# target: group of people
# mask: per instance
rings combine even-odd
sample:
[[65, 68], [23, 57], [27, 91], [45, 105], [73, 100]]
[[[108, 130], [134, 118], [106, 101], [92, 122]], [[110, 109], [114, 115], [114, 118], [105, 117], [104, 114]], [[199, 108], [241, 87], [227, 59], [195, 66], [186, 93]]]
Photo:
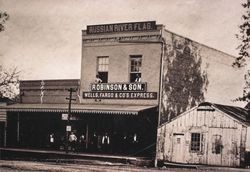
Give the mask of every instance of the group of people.
[[[90, 132], [88, 138], [86, 138], [85, 133], [80, 134], [77, 138], [77, 135], [73, 132], [71, 132], [68, 136], [68, 145], [66, 145], [66, 141], [65, 139], [61, 139], [60, 143], [56, 142], [55, 136], [53, 133], [49, 134], [49, 146], [51, 149], [55, 149], [59, 148], [62, 150], [68, 149], [69, 151], [78, 152], [86, 152], [84, 151], [93, 152], [98, 152], [109, 153], [113, 152], [122, 153], [127, 153], [138, 148], [139, 142], [138, 136], [136, 133], [132, 134], [129, 134], [129, 135], [125, 133], [123, 134], [115, 132], [111, 134], [107, 132], [102, 133], [98, 133], [94, 132], [91, 134]], [[64, 138], [66, 137], [61, 137]], [[65, 147], [68, 146], [67, 148]]]
[[105, 134], [100, 134], [94, 133], [92, 137], [90, 139], [90, 150], [94, 152], [100, 152], [111, 153], [109, 152], [116, 153], [130, 153], [133, 151], [137, 150], [139, 145], [139, 139], [137, 134], [135, 132], [134, 134], [118, 133], [117, 132], [111, 133], [105, 132]]
[[108, 151], [110, 148], [110, 143], [111, 145], [110, 138], [110, 137], [106, 131], [106, 133], [102, 135], [97, 135], [94, 131], [93, 135], [88, 138], [88, 144], [84, 134], [81, 134], [78, 140], [76, 135], [72, 132], [69, 136], [69, 145], [72, 151], [84, 151], [87, 149], [90, 151], [94, 151], [92, 152], [99, 151], [108, 152]]
[[[76, 151], [83, 148], [80, 147], [83, 147], [85, 143], [85, 138], [84, 134], [80, 135], [79, 140], [77, 137], [74, 132], [71, 132], [68, 137], [68, 141], [67, 143], [65, 137], [66, 136], [56, 137], [54, 133], [51, 133], [50, 132], [48, 141], [49, 141], [48, 147], [51, 149], [56, 149], [65, 150], [66, 148], [67, 145], [69, 149], [73, 151]], [[68, 145], [65, 144], [68, 143]]]

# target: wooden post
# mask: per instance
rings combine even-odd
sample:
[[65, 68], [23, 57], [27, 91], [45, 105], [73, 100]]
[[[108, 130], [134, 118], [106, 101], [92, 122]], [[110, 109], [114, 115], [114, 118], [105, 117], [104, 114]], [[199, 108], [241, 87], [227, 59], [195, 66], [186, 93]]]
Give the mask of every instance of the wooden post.
[[2, 146], [6, 147], [7, 137], [7, 121], [6, 119], [4, 126], [4, 145]]
[[20, 139], [20, 116], [18, 111], [17, 118], [17, 142], [19, 145]]
[[[65, 98], [68, 100], [69, 100], [68, 111], [68, 117], [66, 125], [66, 127], [70, 125], [70, 121], [71, 111], [71, 102], [72, 100], [76, 101], [76, 99], [73, 99], [72, 96], [72, 92], [76, 92], [77, 91], [72, 88], [68, 89], [68, 90], [70, 93], [69, 98]], [[69, 139], [69, 132], [71, 132], [66, 130], [66, 146], [65, 144], [66, 148], [66, 153], [68, 153]]]
[[88, 149], [89, 135], [89, 127], [87, 122], [86, 127], [86, 132], [85, 136], [86, 134], [86, 140], [85, 145], [86, 151]]

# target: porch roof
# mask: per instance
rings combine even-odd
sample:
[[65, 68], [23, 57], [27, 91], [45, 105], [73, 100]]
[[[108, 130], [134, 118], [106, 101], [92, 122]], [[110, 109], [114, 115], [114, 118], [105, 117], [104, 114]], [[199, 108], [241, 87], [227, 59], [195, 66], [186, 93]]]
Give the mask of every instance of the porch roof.
[[[71, 107], [71, 113], [87, 113], [94, 114], [92, 113], [99, 114], [113, 114], [132, 115], [137, 115], [142, 111], [156, 107], [156, 105], [132, 105], [102, 104], [72, 104]], [[3, 107], [5, 108], [7, 112], [51, 112], [68, 113], [68, 104], [14, 104]]]

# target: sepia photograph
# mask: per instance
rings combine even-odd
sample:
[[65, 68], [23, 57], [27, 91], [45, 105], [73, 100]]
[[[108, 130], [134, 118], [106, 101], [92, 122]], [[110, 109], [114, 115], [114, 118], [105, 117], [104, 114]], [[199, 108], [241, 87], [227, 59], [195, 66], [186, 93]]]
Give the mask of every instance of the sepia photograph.
[[236, 171], [250, 171], [250, 0], [76, 0], [0, 0], [0, 171], [7, 172], [43, 171], [48, 172], [80, 172], [85, 171], [106, 172], [130, 172], [211, 171], [225, 172]]

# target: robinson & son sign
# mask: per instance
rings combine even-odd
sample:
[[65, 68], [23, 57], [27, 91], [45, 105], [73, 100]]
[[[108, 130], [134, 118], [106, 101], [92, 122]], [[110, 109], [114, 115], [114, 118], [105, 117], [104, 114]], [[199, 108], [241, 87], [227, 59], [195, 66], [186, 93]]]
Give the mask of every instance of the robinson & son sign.
[[146, 22], [141, 22], [123, 23], [111, 24], [93, 25], [88, 25], [87, 28], [87, 34], [95, 34], [106, 33], [121, 32], [125, 32], [142, 31], [147, 31], [156, 30], [156, 22], [154, 21], [144, 21]]
[[145, 92], [146, 90], [146, 83], [105, 83], [95, 84], [95, 83], [90, 85], [91, 89], [91, 91], [128, 91], [126, 92], [134, 91]]
[[147, 90], [147, 84], [145, 83], [100, 83], [98, 84], [94, 83], [90, 85], [91, 92], [83, 92], [83, 98], [86, 99], [157, 99], [157, 93], [155, 92], [146, 92]]

